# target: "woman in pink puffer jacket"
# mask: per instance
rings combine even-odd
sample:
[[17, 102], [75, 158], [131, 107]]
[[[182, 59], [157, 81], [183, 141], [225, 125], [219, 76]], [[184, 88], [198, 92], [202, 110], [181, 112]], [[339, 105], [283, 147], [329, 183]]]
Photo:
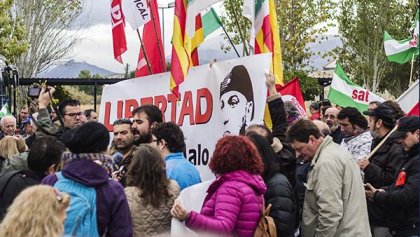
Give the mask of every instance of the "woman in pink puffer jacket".
[[180, 220], [185, 220], [187, 227], [198, 232], [211, 233], [215, 233], [220, 235], [248, 237], [253, 235], [260, 218], [263, 202], [263, 195], [266, 190], [266, 186], [260, 175], [263, 171], [263, 162], [258, 152], [255, 147], [246, 137], [240, 136], [226, 136], [218, 141], [209, 166], [212, 171], [217, 177], [215, 181], [209, 187], [200, 213], [192, 211], [190, 212], [184, 208], [178, 203], [175, 204], [171, 212], [174, 217]]

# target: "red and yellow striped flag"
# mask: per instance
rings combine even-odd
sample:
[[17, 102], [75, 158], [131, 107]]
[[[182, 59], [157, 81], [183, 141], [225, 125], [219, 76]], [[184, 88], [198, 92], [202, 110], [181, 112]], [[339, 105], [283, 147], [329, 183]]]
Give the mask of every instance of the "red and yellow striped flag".
[[[271, 72], [275, 75], [277, 85], [283, 85], [283, 69], [281, 52], [279, 28], [277, 20], [276, 8], [274, 0], [245, 0], [244, 2], [243, 15], [252, 22], [251, 43], [255, 37], [254, 52], [256, 54], [272, 52]], [[269, 115], [268, 106], [266, 106], [264, 121], [270, 129], [272, 124], [271, 118]]]
[[196, 17], [195, 24], [195, 35], [191, 38], [186, 35], [186, 20], [187, 0], [175, 0], [174, 31], [173, 29], [172, 44], [171, 71], [170, 80], [170, 88], [173, 93], [179, 98], [179, 85], [184, 81], [187, 74], [189, 68], [193, 66], [198, 65], [198, 56], [197, 49], [200, 43], [204, 40], [204, 36], [202, 28], [201, 20], [201, 16], [199, 13]]

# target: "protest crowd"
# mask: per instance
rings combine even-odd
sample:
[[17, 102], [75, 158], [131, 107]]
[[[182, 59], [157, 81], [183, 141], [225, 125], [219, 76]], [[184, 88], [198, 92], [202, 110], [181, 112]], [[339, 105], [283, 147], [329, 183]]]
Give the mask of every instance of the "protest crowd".
[[272, 129], [263, 124], [252, 124], [241, 130], [239, 135], [223, 134], [217, 142], [208, 166], [215, 177], [201, 195], [205, 197], [199, 210], [189, 210], [179, 198], [182, 193], [205, 183], [196, 167], [186, 157], [186, 139], [180, 127], [176, 123], [164, 121], [162, 111], [153, 104], [144, 104], [132, 111], [131, 117], [118, 119], [113, 122], [112, 139], [107, 128], [98, 121], [98, 114], [93, 110], [82, 111], [79, 101], [72, 99], [63, 100], [56, 106], [52, 105], [51, 98], [55, 91], [54, 87], [42, 87], [35, 114], [26, 105], [21, 109], [18, 118], [9, 115], [1, 117], [0, 164], [0, 236], [170, 236], [173, 223], [181, 224], [201, 236], [258, 236], [265, 208], [269, 206], [268, 215], [274, 221], [268, 226], [276, 229], [270, 236], [310, 237], [315, 236], [419, 236], [419, 116], [406, 116], [396, 101], [370, 102], [368, 109], [362, 112], [352, 107], [341, 107], [324, 100], [310, 104], [310, 115], [302, 117], [287, 106], [275, 88], [274, 75], [266, 74], [268, 92], [267, 103], [272, 122]]

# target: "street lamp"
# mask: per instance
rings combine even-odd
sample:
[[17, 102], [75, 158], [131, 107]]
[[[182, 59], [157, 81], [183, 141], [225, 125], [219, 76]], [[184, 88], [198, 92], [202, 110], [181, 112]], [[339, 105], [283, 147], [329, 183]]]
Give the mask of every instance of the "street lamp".
[[162, 33], [163, 47], [165, 44], [165, 30], [164, 23], [165, 25], [164, 16], [164, 9], [168, 9], [176, 7], [175, 6], [175, 2], [171, 2], [166, 5], [162, 6], [158, 6], [159, 9], [161, 9], [162, 21]]

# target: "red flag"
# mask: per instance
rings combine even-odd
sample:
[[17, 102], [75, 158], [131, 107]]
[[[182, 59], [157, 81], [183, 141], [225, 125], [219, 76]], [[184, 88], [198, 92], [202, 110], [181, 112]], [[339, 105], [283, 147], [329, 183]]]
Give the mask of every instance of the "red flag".
[[300, 86], [298, 79], [299, 78], [294, 78], [294, 79], [290, 81], [286, 84], [284, 86], [278, 85], [276, 85], [276, 90], [280, 93], [281, 93], [283, 101], [292, 103], [298, 110], [299, 112], [302, 116], [306, 116], [306, 112], [304, 100]]
[[113, 45], [114, 53], [114, 57], [118, 62], [123, 63], [121, 55], [127, 50], [125, 33], [124, 29], [125, 23], [124, 16], [122, 10], [121, 4], [121, 0], [112, 0], [111, 5], [111, 13], [112, 29]]
[[[160, 73], [166, 71], [166, 63], [161, 33], [160, 23], [157, 5], [157, 0], [151, 0], [150, 3], [151, 20], [144, 25], [142, 37], [145, 51], [151, 67], [152, 74]], [[144, 55], [140, 47], [139, 57], [135, 75], [137, 77], [145, 76], [150, 74], [147, 65]]]

